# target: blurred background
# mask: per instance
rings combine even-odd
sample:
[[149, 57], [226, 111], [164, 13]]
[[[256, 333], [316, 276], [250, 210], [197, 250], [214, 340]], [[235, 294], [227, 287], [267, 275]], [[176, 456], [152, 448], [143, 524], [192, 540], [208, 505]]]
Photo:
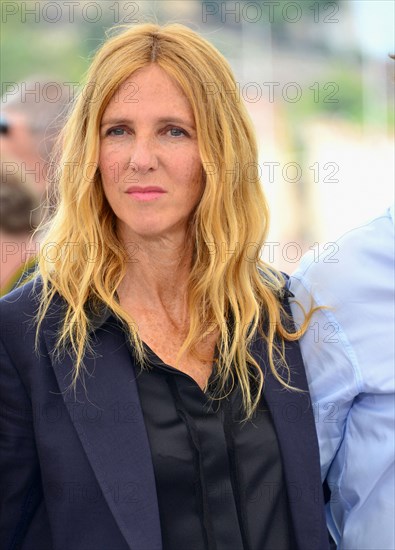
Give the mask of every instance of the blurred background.
[[[349, 229], [384, 211], [393, 202], [394, 184], [394, 61], [387, 56], [395, 53], [394, 34], [394, 4], [391, 0], [275, 1], [203, 2], [199, 0], [157, 1], [52, 1], [2, 1], [1, 65], [2, 109], [23, 93], [23, 83], [30, 82], [26, 90], [34, 89], [33, 81], [58, 82], [72, 93], [77, 90], [94, 52], [102, 42], [108, 29], [119, 23], [133, 24], [151, 21], [160, 23], [179, 22], [191, 27], [213, 43], [228, 59], [235, 73], [240, 96], [245, 102], [257, 131], [262, 181], [271, 207], [271, 230], [263, 256], [277, 267], [292, 273], [297, 266], [302, 254], [317, 243], [328, 249], [333, 241]], [[60, 88], [56, 85], [47, 88], [47, 98], [51, 103]]]

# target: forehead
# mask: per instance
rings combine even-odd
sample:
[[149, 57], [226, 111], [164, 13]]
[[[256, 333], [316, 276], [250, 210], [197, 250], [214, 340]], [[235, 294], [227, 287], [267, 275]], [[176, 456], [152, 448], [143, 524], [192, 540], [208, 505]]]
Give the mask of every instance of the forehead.
[[162, 68], [155, 64], [152, 64], [137, 71], [121, 84], [110, 101], [104, 113], [125, 112], [141, 112], [141, 109], [148, 108], [151, 114], [165, 110], [170, 113], [176, 111], [178, 113], [193, 119], [193, 114], [189, 101], [181, 88], [176, 81], [167, 74]]

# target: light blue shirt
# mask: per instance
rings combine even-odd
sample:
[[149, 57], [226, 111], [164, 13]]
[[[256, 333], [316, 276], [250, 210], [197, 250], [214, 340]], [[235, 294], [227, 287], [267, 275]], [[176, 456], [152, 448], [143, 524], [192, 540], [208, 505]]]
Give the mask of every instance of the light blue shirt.
[[[383, 215], [347, 233], [335, 243], [328, 244], [322, 256], [312, 251], [305, 255], [298, 270], [290, 279], [290, 289], [299, 303], [308, 311], [312, 304], [331, 307], [315, 313], [310, 321], [308, 330], [300, 341], [313, 403], [321, 455], [322, 479], [327, 479], [332, 492], [331, 500], [327, 505], [328, 526], [339, 548], [343, 550], [395, 550], [394, 516], [394, 495], [395, 489], [394, 466], [395, 439], [394, 356], [394, 215], [393, 207]], [[299, 326], [304, 319], [300, 309], [294, 302], [291, 309], [296, 322]]]

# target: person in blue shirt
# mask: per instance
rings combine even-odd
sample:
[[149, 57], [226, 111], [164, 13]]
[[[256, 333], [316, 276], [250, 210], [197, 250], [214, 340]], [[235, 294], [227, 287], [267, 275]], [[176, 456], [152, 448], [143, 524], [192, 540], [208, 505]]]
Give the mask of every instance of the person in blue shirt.
[[395, 549], [394, 510], [394, 303], [394, 212], [393, 206], [386, 213], [347, 233], [337, 241], [338, 248], [335, 255], [332, 250], [318, 258], [311, 251], [303, 258], [299, 268], [290, 280], [290, 289], [295, 297], [291, 307], [296, 322], [302, 324], [304, 315], [300, 305], [308, 312], [313, 302], [313, 306], [328, 306], [315, 312], [307, 330], [300, 342], [314, 407], [321, 456], [322, 478], [327, 480], [332, 495], [327, 505], [327, 520], [330, 531], [338, 547], [345, 550], [391, 550]]

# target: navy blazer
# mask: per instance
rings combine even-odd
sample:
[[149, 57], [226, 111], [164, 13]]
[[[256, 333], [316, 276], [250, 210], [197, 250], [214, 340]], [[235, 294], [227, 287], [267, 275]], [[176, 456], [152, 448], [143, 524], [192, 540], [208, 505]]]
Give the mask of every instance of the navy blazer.
[[[0, 300], [1, 335], [0, 344], [1, 379], [0, 454], [1, 489], [0, 502], [0, 549], [8, 550], [161, 550], [161, 533], [153, 466], [131, 358], [126, 345], [125, 334], [114, 322], [105, 324], [94, 331], [92, 349], [85, 358], [86, 370], [83, 379], [78, 380], [76, 394], [69, 389], [74, 362], [69, 354], [57, 357], [53, 354], [58, 326], [61, 321], [64, 304], [59, 296], [53, 301], [43, 323], [38, 342], [38, 351], [34, 351], [35, 328], [33, 321], [37, 310], [39, 286], [35, 289], [31, 282]], [[321, 486], [318, 448], [313, 414], [307, 391], [307, 384], [298, 343], [287, 344], [286, 357], [292, 372], [292, 383], [307, 392], [299, 393], [284, 390], [267, 369], [265, 346], [257, 337], [252, 344], [252, 353], [266, 374], [265, 395], [277, 433], [290, 505], [290, 513], [298, 550], [326, 550], [328, 546]]]

